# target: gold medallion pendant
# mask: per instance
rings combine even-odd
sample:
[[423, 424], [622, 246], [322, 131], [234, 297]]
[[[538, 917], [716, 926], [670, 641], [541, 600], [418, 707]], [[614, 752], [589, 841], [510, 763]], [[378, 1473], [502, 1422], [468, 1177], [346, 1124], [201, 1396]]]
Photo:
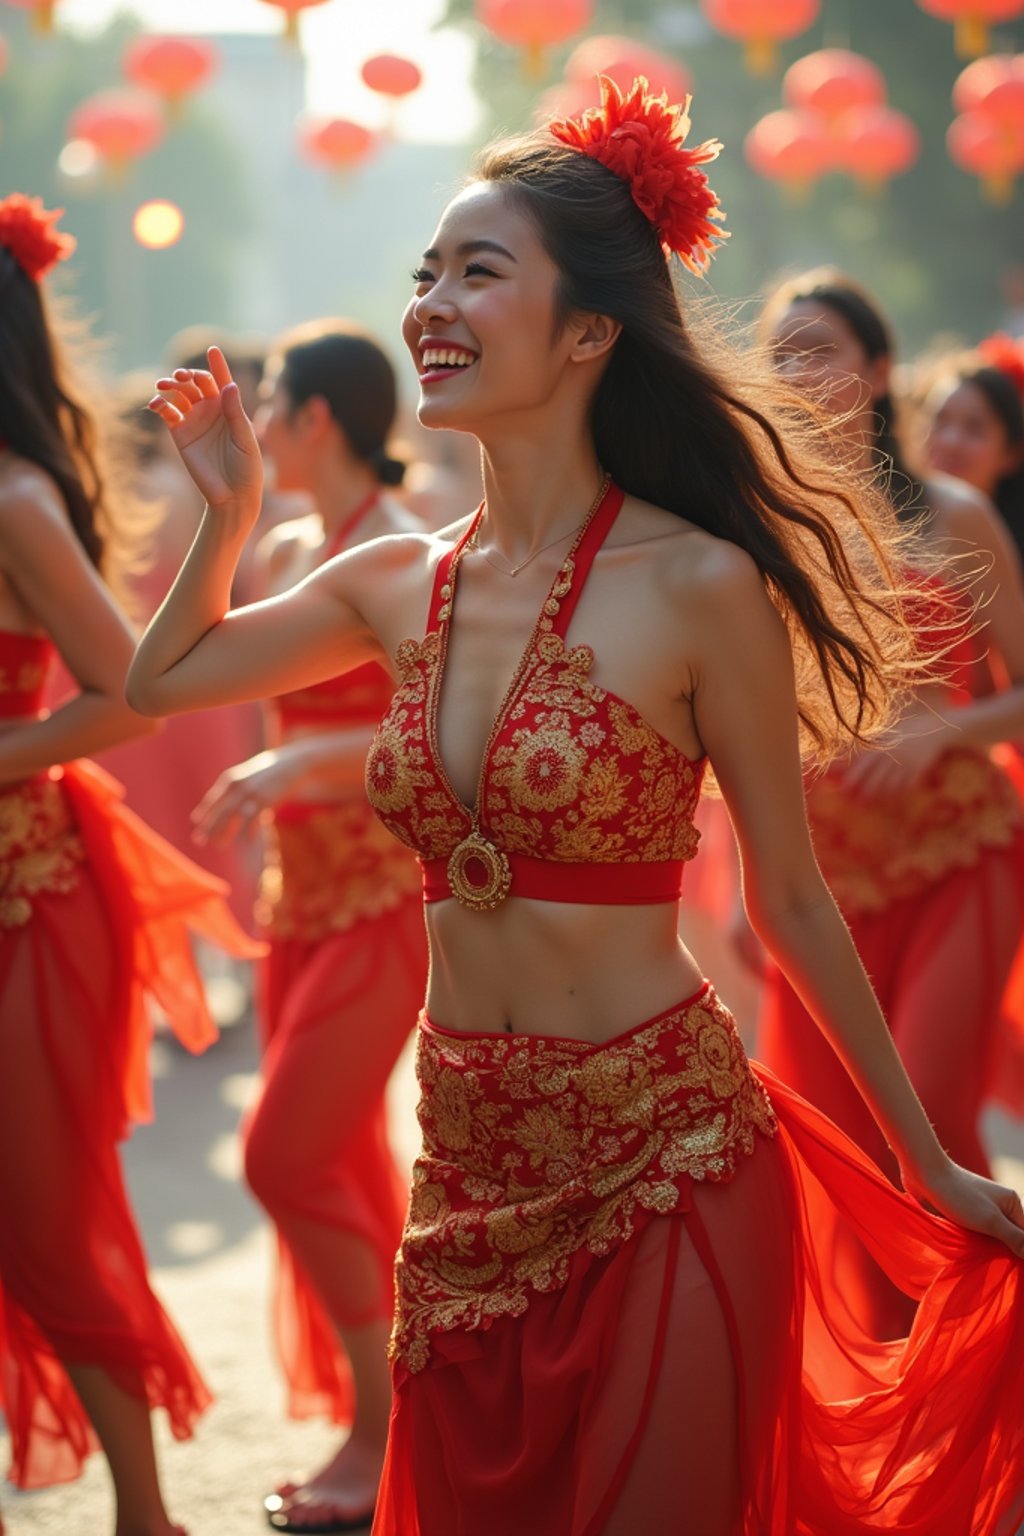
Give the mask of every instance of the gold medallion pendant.
[[475, 910], [493, 910], [502, 904], [509, 894], [512, 878], [511, 866], [505, 853], [487, 840], [475, 829], [454, 848], [448, 862], [447, 874], [452, 893], [463, 906]]

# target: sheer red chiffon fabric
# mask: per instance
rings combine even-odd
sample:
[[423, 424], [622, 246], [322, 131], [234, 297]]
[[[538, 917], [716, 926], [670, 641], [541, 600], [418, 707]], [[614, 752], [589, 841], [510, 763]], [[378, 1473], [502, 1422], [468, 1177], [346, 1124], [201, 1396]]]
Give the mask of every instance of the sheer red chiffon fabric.
[[289, 1414], [297, 1418], [325, 1415], [341, 1425], [351, 1424], [355, 1405], [351, 1369], [338, 1330], [390, 1319], [393, 1306], [392, 1270], [407, 1205], [407, 1180], [399, 1173], [387, 1136], [385, 1094], [389, 1076], [415, 1022], [426, 982], [426, 945], [418, 867], [408, 852], [380, 828], [364, 803], [295, 804], [278, 809], [274, 855], [264, 885], [270, 952], [262, 968], [263, 1092], [246, 1128], [246, 1179], [277, 1227], [278, 1260], [274, 1280], [273, 1323], [276, 1349], [286, 1381]]
[[[449, 1129], [438, 1144], [426, 1099], [425, 1150], [414, 1175], [413, 1202], [399, 1272], [392, 1425], [374, 1536], [680, 1536], [857, 1536], [876, 1531], [912, 1536], [1012, 1536], [1024, 1515], [1024, 1267], [999, 1244], [958, 1231], [898, 1192], [839, 1130], [767, 1071], [748, 1064], [719, 1004], [705, 993], [668, 1021], [687, 1042], [673, 1057], [671, 1033], [648, 1038], [645, 1025], [600, 1047], [576, 1047], [572, 1063], [521, 1035], [511, 1062], [494, 1036], [468, 1036], [461, 1071], [452, 1055], [425, 1075]], [[812, 1211], [824, 1199], [854, 1228], [895, 1282], [921, 1302], [910, 1339], [881, 1346], [859, 1329], [820, 1270]], [[717, 1163], [743, 1102], [756, 1123], [743, 1155]], [[481, 1127], [517, 1127], [515, 1154], [497, 1170]], [[402, 1263], [416, 1271], [403, 1308]], [[773, 1122], [752, 1107], [766, 1088]]]
[[[808, 800], [822, 871], [833, 888], [906, 1068], [943, 1145], [960, 1164], [988, 1176], [991, 1171], [979, 1131], [984, 1104], [994, 1100], [1019, 1117], [1024, 1111], [1024, 833], [1019, 801], [1005, 773], [981, 755], [962, 754], [889, 806], [866, 804], [837, 781], [813, 787]], [[893, 1179], [898, 1177], [895, 1162], [874, 1120], [839, 1059], [785, 978], [776, 970], [765, 985], [757, 1053], [788, 1085], [817, 1105]], [[849, 1307], [882, 1339], [907, 1332], [914, 1305], [895, 1289], [847, 1228], [835, 1224], [823, 1208], [817, 1223], [822, 1260]], [[888, 860], [868, 856], [884, 837]]]
[[425, 949], [421, 904], [416, 899], [405, 908], [318, 941], [276, 941], [265, 964], [261, 991], [267, 1052], [264, 1064], [265, 1090], [246, 1137], [247, 1180], [276, 1223], [278, 1256], [273, 1299], [274, 1340], [286, 1383], [289, 1415], [298, 1418], [325, 1415], [343, 1426], [353, 1421], [353, 1378], [337, 1326], [354, 1328], [392, 1316], [392, 1270], [407, 1203], [407, 1180], [399, 1173], [388, 1141], [385, 1098], [387, 1081], [410, 1031], [423, 992]]
[[189, 930], [244, 956], [255, 952], [224, 906], [224, 887], [177, 854], [122, 806], [115, 783], [84, 761], [0, 794], [0, 1209], [0, 1390], [12, 1446], [11, 1478], [25, 1489], [73, 1479], [96, 1441], [61, 1362], [97, 1365], [152, 1407], [165, 1407], [174, 1435], [185, 1437], [211, 1398], [185, 1348], [148, 1284], [144, 1257], [123, 1183], [116, 1145], [131, 1123], [152, 1113], [146, 1055], [150, 1037], [148, 1003], [159, 1004], [187, 1048], [200, 1051], [215, 1035], [189, 945]]

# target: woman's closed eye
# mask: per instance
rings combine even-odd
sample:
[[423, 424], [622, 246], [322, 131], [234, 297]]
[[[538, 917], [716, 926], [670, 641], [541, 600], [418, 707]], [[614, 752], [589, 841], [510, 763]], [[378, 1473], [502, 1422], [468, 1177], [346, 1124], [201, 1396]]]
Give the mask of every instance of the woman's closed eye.
[[[480, 276], [495, 278], [500, 275], [496, 272], [477, 262], [471, 262], [465, 266], [463, 277]], [[411, 276], [416, 284], [427, 284], [435, 281], [435, 274], [423, 267], [413, 269]]]

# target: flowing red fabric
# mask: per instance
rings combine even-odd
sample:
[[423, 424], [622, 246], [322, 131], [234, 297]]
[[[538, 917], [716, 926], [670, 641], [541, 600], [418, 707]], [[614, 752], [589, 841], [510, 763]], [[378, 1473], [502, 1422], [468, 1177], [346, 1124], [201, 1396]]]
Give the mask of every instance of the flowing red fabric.
[[351, 1368], [338, 1331], [390, 1318], [393, 1304], [392, 1269], [407, 1204], [406, 1187], [388, 1143], [385, 1106], [387, 1080], [416, 1019], [426, 977], [426, 942], [417, 866], [410, 854], [378, 826], [364, 802], [333, 804], [296, 803], [277, 808], [272, 856], [263, 887], [271, 949], [262, 971], [263, 1091], [245, 1131], [247, 1181], [277, 1227], [278, 1260], [274, 1289], [274, 1336], [293, 1418], [325, 1415], [341, 1425], [351, 1424], [355, 1405]]
[[[392, 1266], [407, 1205], [406, 1181], [399, 1173], [387, 1138], [385, 1092], [389, 1075], [407, 1038], [424, 990], [425, 943], [420, 902], [416, 899], [402, 909], [317, 941], [277, 940], [264, 967], [262, 994], [266, 1050], [263, 1094], [248, 1129], [245, 1158], [248, 1182], [278, 1227], [278, 1257], [273, 1306], [275, 1344], [287, 1386], [289, 1414], [298, 1419], [322, 1414], [343, 1425], [352, 1421], [354, 1402], [351, 1372], [337, 1326], [357, 1327], [392, 1315]], [[353, 1272], [361, 1258], [370, 1270], [360, 1282]]]
[[[945, 1149], [962, 1165], [986, 1175], [992, 1174], [979, 1131], [984, 1104], [995, 1099], [1017, 1116], [1024, 1113], [1024, 991], [1019, 980], [1024, 952], [1024, 833], [1008, 781], [986, 758], [965, 755], [888, 806], [867, 805], [838, 781], [813, 786], [807, 800], [821, 866], [843, 912], [906, 1069]], [[894, 1180], [899, 1174], [885, 1139], [838, 1057], [781, 972], [773, 971], [764, 990], [757, 1053], [787, 1084], [819, 1107]], [[816, 1230], [834, 1284], [864, 1325], [883, 1339], [907, 1332], [914, 1305], [895, 1289], [848, 1229], [836, 1225], [829, 1210], [821, 1209]], [[876, 837], [885, 837], [890, 863], [869, 856]]]
[[186, 1437], [211, 1397], [147, 1280], [146, 1263], [124, 1186], [115, 1144], [131, 1122], [151, 1113], [145, 1054], [150, 1035], [146, 1000], [157, 1002], [189, 1049], [201, 1050], [215, 1035], [188, 945], [188, 929], [244, 955], [255, 949], [229, 917], [220, 885], [177, 854], [122, 806], [114, 781], [84, 761], [0, 792], [0, 1328], [0, 1392], [12, 1444], [11, 1478], [26, 1489], [75, 1478], [95, 1439], [62, 1362], [96, 1365], [152, 1407], [165, 1407], [174, 1435]]
[[[704, 993], [676, 1012], [597, 1047], [528, 1037], [469, 1035], [454, 1050], [427, 1040], [424, 1151], [415, 1171], [412, 1210], [400, 1265], [393, 1421], [373, 1536], [682, 1536], [866, 1536], [1013, 1536], [1024, 1514], [1024, 1267], [996, 1242], [962, 1232], [898, 1192], [843, 1133], [764, 1068], [747, 1064], [720, 1004]], [[857, 1232], [896, 1283], [921, 1302], [910, 1338], [880, 1346], [852, 1321], [821, 1271], [812, 1211], [823, 1199]], [[729, 1170], [712, 1163], [742, 1100], [756, 1121], [754, 1142]], [[496, 1168], [487, 1137], [514, 1129], [517, 1157]], [[771, 1102], [775, 1132], [754, 1108], [763, 1089]], [[402, 1263], [417, 1271], [403, 1317]], [[490, 1267], [480, 1269], [482, 1232], [490, 1232]], [[676, 1058], [670, 1030], [683, 1031]]]

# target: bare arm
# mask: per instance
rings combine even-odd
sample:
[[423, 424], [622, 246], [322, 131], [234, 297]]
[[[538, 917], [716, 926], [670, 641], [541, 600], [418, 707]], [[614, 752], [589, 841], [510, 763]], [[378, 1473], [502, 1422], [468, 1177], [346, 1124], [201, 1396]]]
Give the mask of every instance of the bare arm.
[[[1024, 585], [1019, 558], [996, 511], [972, 489], [952, 483], [938, 486], [931, 492], [935, 513], [934, 536], [959, 559], [966, 554], [982, 557], [982, 573], [970, 594], [978, 606], [974, 621], [981, 626], [979, 642], [989, 650], [978, 670], [981, 684], [968, 704], [951, 704], [932, 688], [872, 751], [859, 754], [845, 773], [846, 782], [869, 794], [896, 793], [924, 773], [940, 754], [958, 746], [982, 750], [1024, 737]], [[999, 686], [995, 686], [993, 663], [998, 672]]]
[[[210, 349], [211, 373], [179, 371], [174, 380], [161, 380], [153, 406], [167, 424], [184, 461], [207, 504], [198, 533], [175, 583], [145, 632], [129, 671], [126, 696], [142, 714], [161, 715], [256, 699], [317, 683], [382, 653], [350, 594], [358, 589], [366, 551], [359, 549], [321, 568], [300, 585], [278, 597], [232, 612], [230, 605], [231, 584], [241, 551], [258, 518], [263, 473], [258, 446], [221, 352]], [[341, 566], [360, 568], [342, 574]]]
[[152, 731], [155, 727], [128, 707], [123, 694], [124, 677], [133, 651], [133, 634], [71, 527], [58, 491], [43, 473], [29, 467], [14, 479], [0, 502], [0, 567], [37, 624], [51, 637], [80, 691], [45, 718], [20, 725], [0, 735], [0, 783], [14, 783], [35, 773]]
[[978, 619], [985, 625], [981, 638], [997, 656], [1006, 686], [948, 713], [951, 742], [983, 748], [1024, 736], [1024, 578], [1019, 557], [996, 510], [970, 493], [957, 497], [943, 522], [948, 535], [992, 558], [980, 582]]
[[785, 629], [749, 557], [729, 545], [711, 551], [698, 581], [696, 628], [702, 637], [694, 668], [693, 701], [698, 729], [716, 773], [736, 829], [742, 859], [745, 903], [752, 925], [838, 1053], [897, 1156], [907, 1187], [963, 1226], [999, 1236], [1024, 1258], [1024, 1218], [1017, 1195], [957, 1167], [942, 1149], [907, 1076], [846, 927], [815, 863], [805, 816], [791, 650]]

